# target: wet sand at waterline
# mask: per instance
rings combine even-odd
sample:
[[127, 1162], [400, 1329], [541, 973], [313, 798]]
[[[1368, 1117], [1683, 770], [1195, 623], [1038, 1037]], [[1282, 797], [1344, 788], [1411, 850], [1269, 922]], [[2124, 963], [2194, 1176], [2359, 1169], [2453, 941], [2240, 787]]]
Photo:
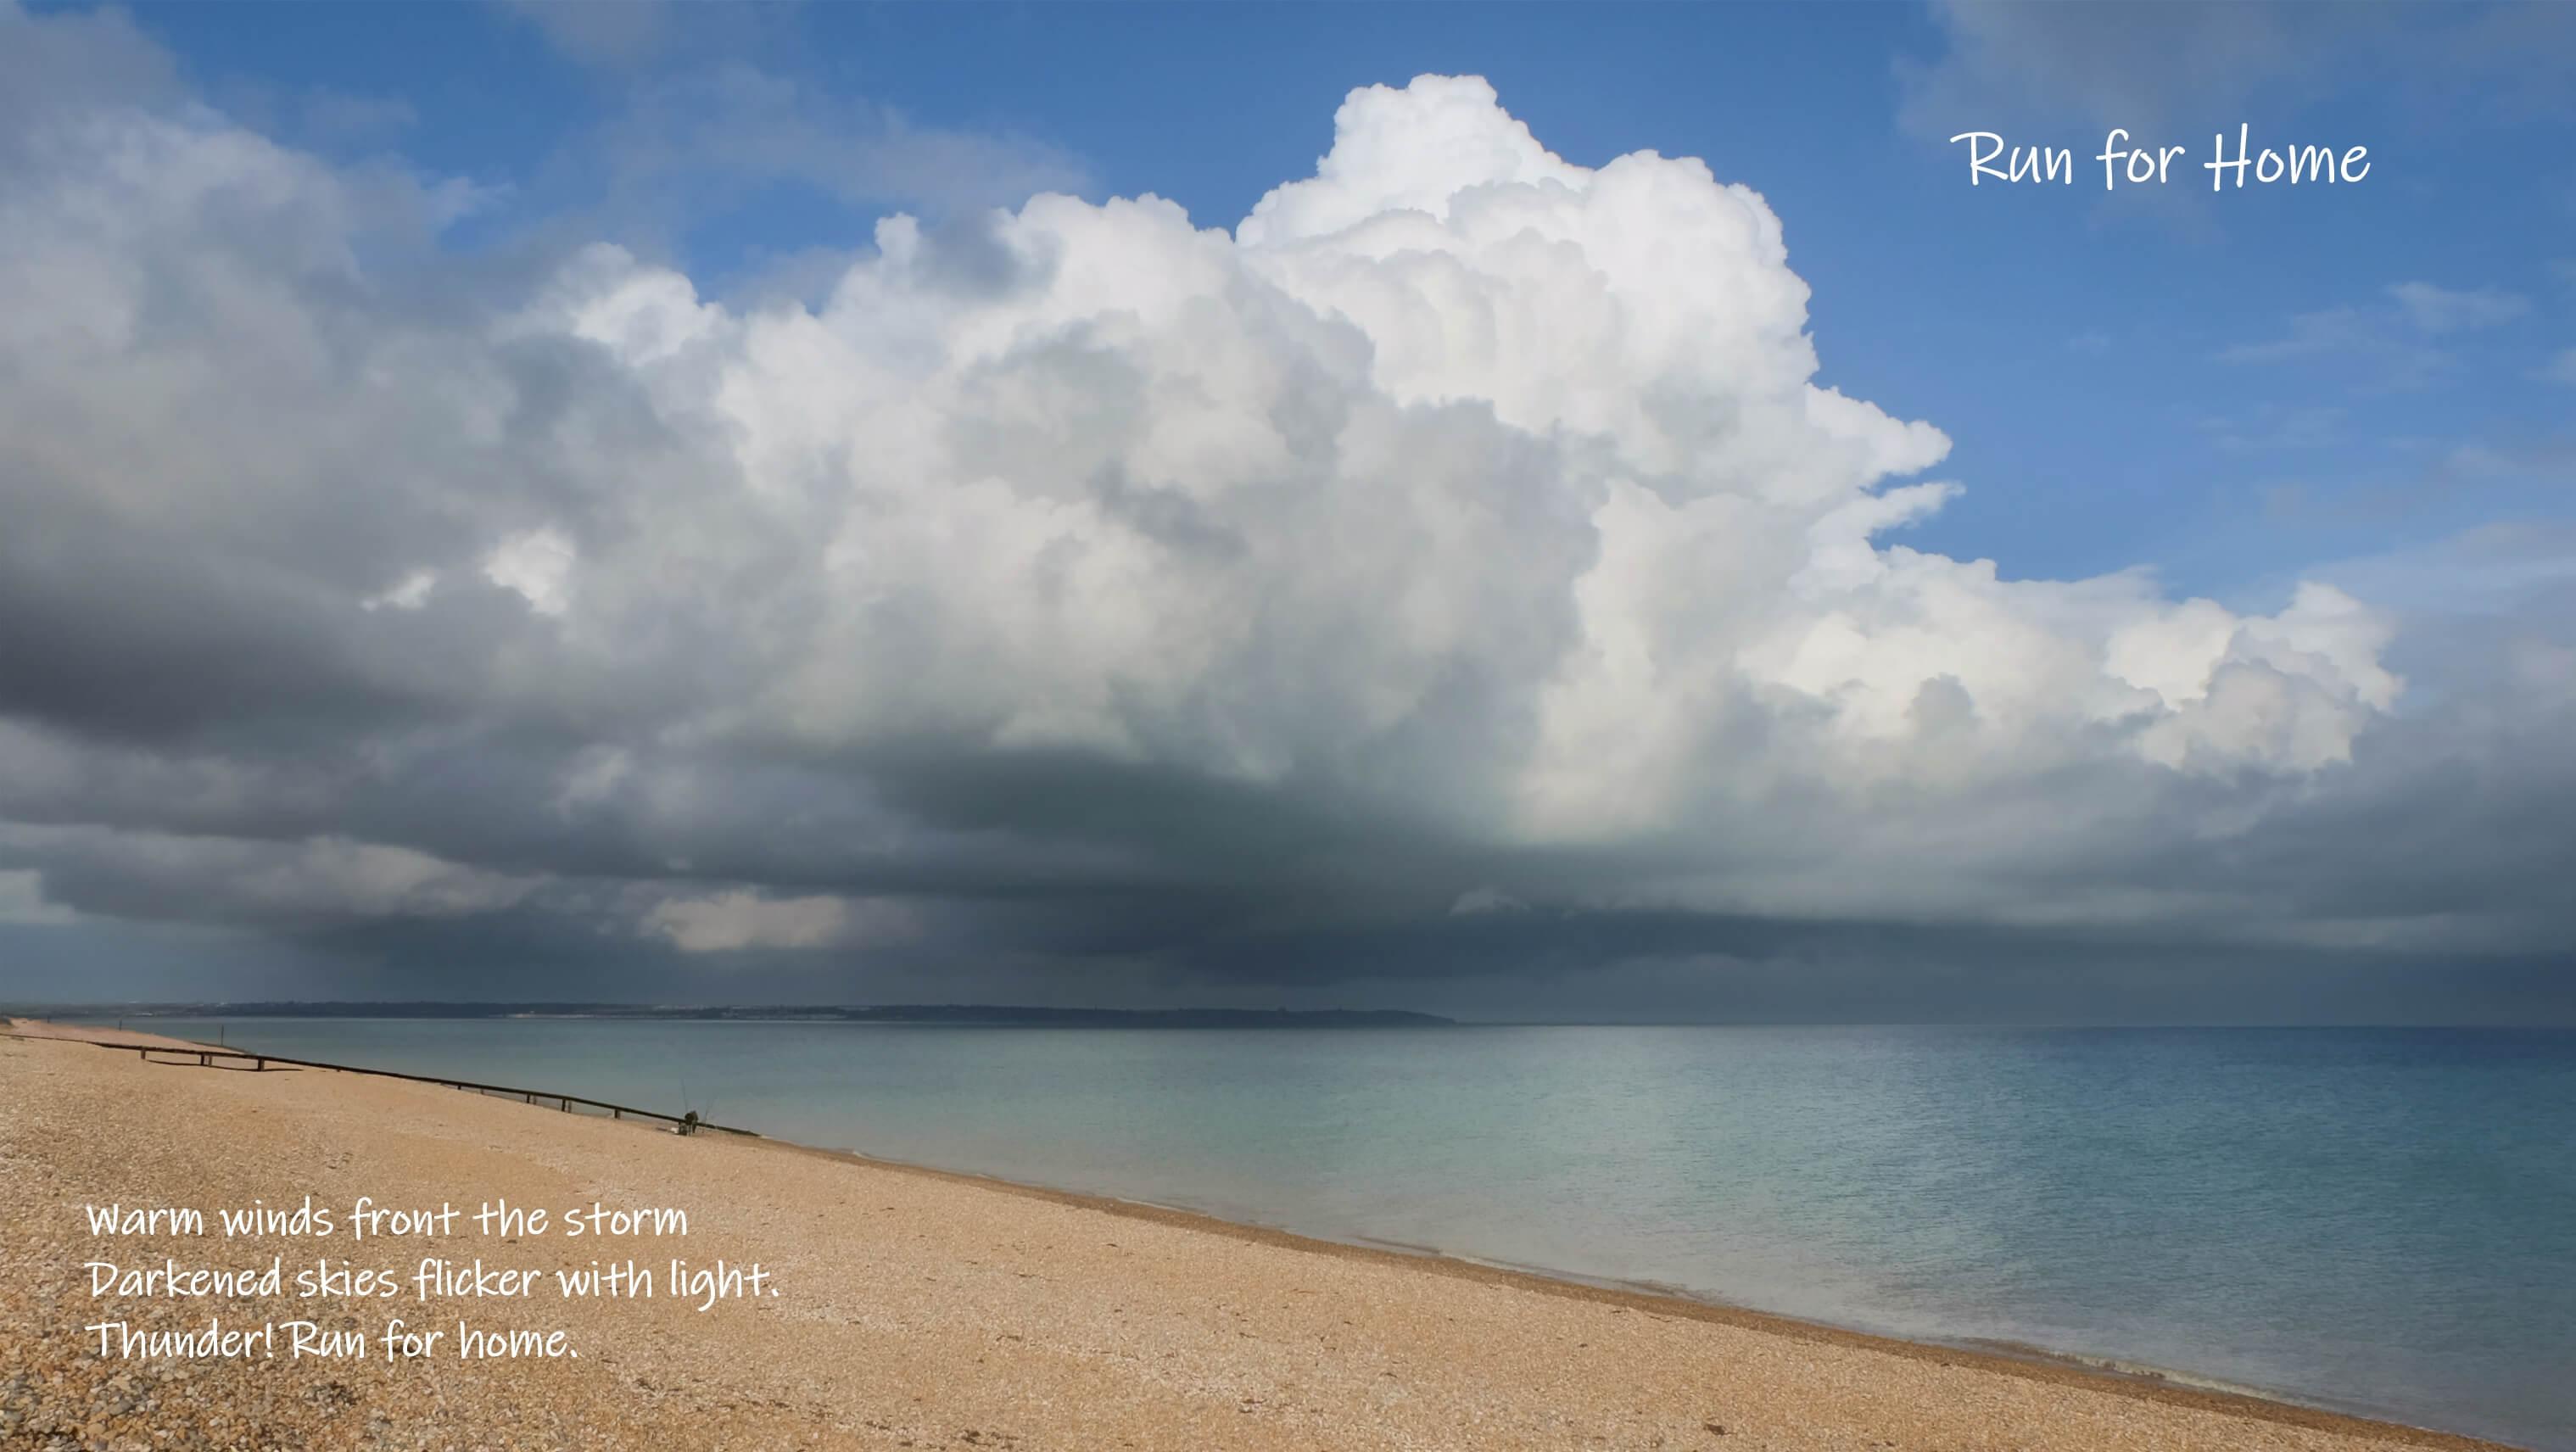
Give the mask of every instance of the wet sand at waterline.
[[[1192, 1216], [715, 1134], [690, 1137], [421, 1084], [321, 1072], [167, 1066], [84, 1044], [9, 1039], [0, 1052], [0, 1446], [126, 1448], [560, 1447], [1277, 1448], [2129, 1449], [2475, 1447], [2492, 1445], [2177, 1386], [1866, 1337], [1741, 1311], [1299, 1238]], [[579, 1271], [598, 1259], [763, 1265], [780, 1294], [699, 1311], [686, 1299], [412, 1300], [332, 1302], [91, 1299], [84, 1262], [265, 1264], [271, 1255], [412, 1268], [423, 1256]], [[293, 1205], [314, 1203], [672, 1206], [689, 1214], [686, 1239], [490, 1241], [472, 1232], [384, 1241], [89, 1235], [84, 1204]], [[202, 1329], [210, 1315], [247, 1323], [302, 1317], [378, 1332], [384, 1321], [564, 1328], [577, 1360], [103, 1360], [84, 1325], [119, 1318], [145, 1328]]]

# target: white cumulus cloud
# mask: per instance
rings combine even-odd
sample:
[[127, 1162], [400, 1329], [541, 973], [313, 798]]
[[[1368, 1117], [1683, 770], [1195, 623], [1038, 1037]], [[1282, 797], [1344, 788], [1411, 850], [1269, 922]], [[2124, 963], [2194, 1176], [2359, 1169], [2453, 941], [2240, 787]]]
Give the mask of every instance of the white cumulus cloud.
[[[815, 304], [741, 305], [611, 243], [580, 247], [534, 278], [440, 271], [434, 182], [336, 169], [201, 111], [122, 102], [31, 122], [0, 188], [0, 482], [10, 517], [48, 525], [0, 535], [0, 605], [42, 630], [0, 646], [0, 813], [37, 821], [0, 845], [66, 909], [140, 911], [141, 886], [176, 884], [161, 911], [295, 920], [562, 910], [700, 952], [833, 947], [917, 924], [900, 899], [1010, 898], [1009, 923], [1125, 944], [1099, 917], [1294, 916], [1322, 902], [1401, 900], [1440, 920], [1515, 903], [2020, 923], [2298, 915], [2296, 894], [2137, 878], [2142, 860], [2245, 834], [2336, 789], [2403, 700], [2385, 615], [2314, 582], [2268, 613], [2173, 596], [2146, 570], [2054, 581], [1907, 546], [1903, 532], [1972, 484], [1932, 477], [1949, 439], [1833, 387], [1771, 206], [1703, 161], [1639, 151], [1592, 169], [1556, 157], [1475, 77], [1353, 91], [1313, 176], [1282, 183], [1229, 231], [1152, 195], [1095, 202], [1059, 194], [936, 221], [890, 216]], [[2400, 295], [2423, 327], [2484, 319], [2491, 301]]]

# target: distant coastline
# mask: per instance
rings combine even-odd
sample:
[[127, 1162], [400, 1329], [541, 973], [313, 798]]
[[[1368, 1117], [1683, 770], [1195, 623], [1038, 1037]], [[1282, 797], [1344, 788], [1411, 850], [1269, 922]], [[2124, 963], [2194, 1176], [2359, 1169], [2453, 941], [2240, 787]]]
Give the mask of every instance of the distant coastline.
[[0, 1012], [67, 1020], [235, 1017], [247, 1018], [604, 1019], [702, 1021], [829, 1021], [1006, 1026], [1177, 1028], [1411, 1028], [1456, 1026], [1456, 1020], [1413, 1011], [1337, 1009], [1310, 1010], [1209, 1008], [1125, 1009], [963, 1004], [699, 1006], [603, 1003], [411, 1001], [285, 1001], [124, 1004], [15, 1004], [0, 1006]]

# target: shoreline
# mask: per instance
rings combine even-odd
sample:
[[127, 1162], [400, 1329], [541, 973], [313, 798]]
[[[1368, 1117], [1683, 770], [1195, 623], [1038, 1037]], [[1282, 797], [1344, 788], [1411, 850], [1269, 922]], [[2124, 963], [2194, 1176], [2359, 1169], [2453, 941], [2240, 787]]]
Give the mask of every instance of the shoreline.
[[[1329, 1259], [1347, 1266], [1540, 1296], [1552, 1302], [1667, 1323], [1729, 1328], [1784, 1346], [1862, 1353], [1949, 1372], [1980, 1374], [2056, 1389], [2376, 1445], [2497, 1450], [2507, 1444], [2290, 1401], [2263, 1392], [2196, 1385], [2182, 1373], [2126, 1367], [2034, 1347], [1960, 1344], [1898, 1337], [1851, 1329], [1644, 1286], [1592, 1280], [1545, 1269], [1498, 1264], [1432, 1248], [1336, 1240], [1179, 1207], [1017, 1181], [992, 1175], [879, 1158], [854, 1151], [761, 1137], [726, 1142], [778, 1151], [782, 1159], [836, 1165], [1157, 1226], [1191, 1235]], [[108, 1038], [192, 1048], [200, 1045], [165, 1035], [17, 1021], [7, 1031], [34, 1039]], [[569, 1128], [579, 1119], [550, 1113], [520, 1129], [596, 1138], [596, 1130]], [[306, 1085], [258, 1086], [295, 1097], [339, 1080], [335, 1075]], [[1398, 1280], [1426, 1299], [1435, 1294], [1427, 1285]], [[324, 1092], [331, 1101], [354, 1101], [367, 1096]], [[103, 1061], [122, 1057], [83, 1048]], [[473, 1098], [493, 1106], [512, 1100]]]
[[2129, 1365], [2110, 1359], [2011, 1342], [1909, 1338], [1852, 1328], [1666, 1289], [1486, 1260], [1432, 1247], [1340, 1239], [1216, 1215], [1211, 1212], [875, 1156], [763, 1135], [755, 1142], [775, 1150], [951, 1182], [1244, 1241], [1498, 1285], [1672, 1318], [1738, 1327], [1784, 1338], [1867, 1349], [1948, 1366], [1970, 1367], [2326, 1432], [2356, 1433], [2418, 1446], [2474, 1452], [2525, 1452], [2511, 1444], [2306, 1403], [2177, 1369]]

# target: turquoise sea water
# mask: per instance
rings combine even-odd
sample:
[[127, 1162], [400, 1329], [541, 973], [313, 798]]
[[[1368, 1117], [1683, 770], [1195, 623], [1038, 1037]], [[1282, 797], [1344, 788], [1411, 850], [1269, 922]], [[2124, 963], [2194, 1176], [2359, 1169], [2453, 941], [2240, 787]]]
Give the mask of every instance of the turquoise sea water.
[[[2435, 1030], [2059, 1030], [1936, 1028], [1508, 1027], [1346, 1031], [1067, 1029], [728, 1022], [228, 1019], [226, 1040], [299, 1056], [551, 1089], [707, 1117], [811, 1144], [1192, 1208], [1324, 1236], [1414, 1246], [1602, 1279], [1634, 1281], [1863, 1329], [1952, 1341], [1989, 1339], [2160, 1367], [2306, 1401], [2546, 1448], [2576, 1448], [2576, 1032]], [[158, 1019], [145, 1027], [211, 1040], [216, 1022]]]

